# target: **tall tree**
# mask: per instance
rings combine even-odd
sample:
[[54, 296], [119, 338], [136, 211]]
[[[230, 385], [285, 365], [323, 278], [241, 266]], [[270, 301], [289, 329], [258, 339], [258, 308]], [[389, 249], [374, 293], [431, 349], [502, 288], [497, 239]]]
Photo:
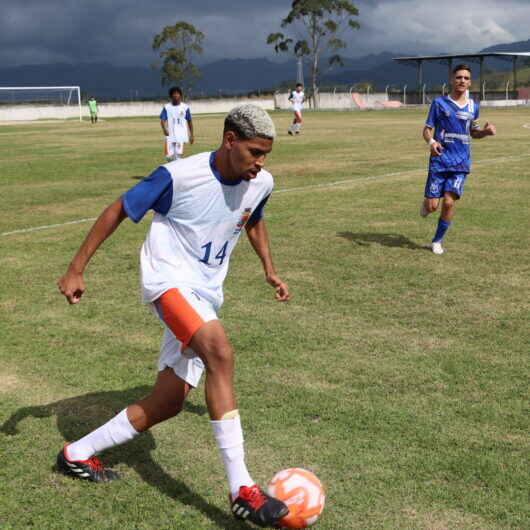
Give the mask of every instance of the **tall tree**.
[[273, 45], [276, 52], [293, 52], [298, 59], [309, 59], [313, 94], [315, 105], [318, 109], [318, 88], [320, 59], [323, 54], [330, 53], [328, 64], [331, 66], [335, 64], [343, 65], [343, 60], [339, 52], [346, 47], [346, 43], [341, 37], [342, 31], [359, 29], [359, 24], [355, 19], [359, 12], [352, 2], [337, 0], [294, 0], [291, 5], [291, 10], [281, 23], [281, 28], [288, 28], [292, 33], [297, 34], [299, 38], [294, 39], [281, 32], [268, 34], [267, 43]]
[[153, 40], [152, 48], [156, 51], [160, 50], [159, 55], [162, 60], [162, 64], [155, 62], [152, 66], [161, 70], [161, 80], [163, 85], [175, 83], [183, 85], [186, 88], [190, 88], [193, 83], [193, 79], [200, 77], [200, 70], [190, 61], [194, 56], [203, 53], [202, 43], [204, 39], [204, 34], [192, 25], [184, 21], [180, 21], [172, 26], [167, 26], [163, 28], [162, 32], [156, 35]]

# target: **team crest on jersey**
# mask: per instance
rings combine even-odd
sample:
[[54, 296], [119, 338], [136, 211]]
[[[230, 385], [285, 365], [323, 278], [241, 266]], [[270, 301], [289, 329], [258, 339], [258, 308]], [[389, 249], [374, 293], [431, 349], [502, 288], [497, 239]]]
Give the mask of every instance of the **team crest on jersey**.
[[459, 111], [456, 113], [456, 117], [461, 120], [469, 120], [473, 118], [474, 117], [473, 114], [470, 113], [465, 111]]
[[235, 229], [234, 234], [236, 234], [240, 233], [242, 229], [250, 217], [251, 215], [251, 208], [245, 208], [245, 209], [238, 222]]

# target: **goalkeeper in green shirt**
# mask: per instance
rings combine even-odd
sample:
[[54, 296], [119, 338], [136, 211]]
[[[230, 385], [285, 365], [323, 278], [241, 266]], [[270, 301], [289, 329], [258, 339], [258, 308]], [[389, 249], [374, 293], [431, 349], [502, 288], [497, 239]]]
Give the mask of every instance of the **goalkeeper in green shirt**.
[[88, 103], [90, 114], [91, 122], [96, 124], [97, 120], [97, 103], [94, 97], [91, 97], [88, 101]]

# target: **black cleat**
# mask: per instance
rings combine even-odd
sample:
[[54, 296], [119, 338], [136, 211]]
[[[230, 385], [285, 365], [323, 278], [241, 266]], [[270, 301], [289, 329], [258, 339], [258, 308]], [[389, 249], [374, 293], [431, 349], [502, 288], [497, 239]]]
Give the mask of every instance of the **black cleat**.
[[119, 475], [110, 469], [105, 469], [101, 461], [97, 457], [92, 457], [86, 460], [81, 460], [73, 461], [68, 459], [65, 452], [69, 444], [65, 444], [63, 448], [59, 453], [57, 457], [57, 465], [60, 471], [66, 475], [75, 477], [81, 479], [99, 483], [100, 482], [107, 482], [120, 479]]
[[238, 496], [232, 503], [231, 510], [236, 519], [248, 520], [261, 527], [274, 527], [278, 521], [289, 513], [289, 510], [285, 503], [268, 495], [256, 485], [251, 487], [241, 486]]

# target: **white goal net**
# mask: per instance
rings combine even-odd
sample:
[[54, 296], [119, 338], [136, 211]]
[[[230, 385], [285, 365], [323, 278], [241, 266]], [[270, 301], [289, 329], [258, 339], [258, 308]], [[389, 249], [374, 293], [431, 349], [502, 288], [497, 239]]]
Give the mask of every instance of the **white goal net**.
[[80, 86], [48, 86], [46, 87], [0, 87], [0, 121], [16, 121], [46, 119], [59, 119], [78, 118], [82, 121]]

